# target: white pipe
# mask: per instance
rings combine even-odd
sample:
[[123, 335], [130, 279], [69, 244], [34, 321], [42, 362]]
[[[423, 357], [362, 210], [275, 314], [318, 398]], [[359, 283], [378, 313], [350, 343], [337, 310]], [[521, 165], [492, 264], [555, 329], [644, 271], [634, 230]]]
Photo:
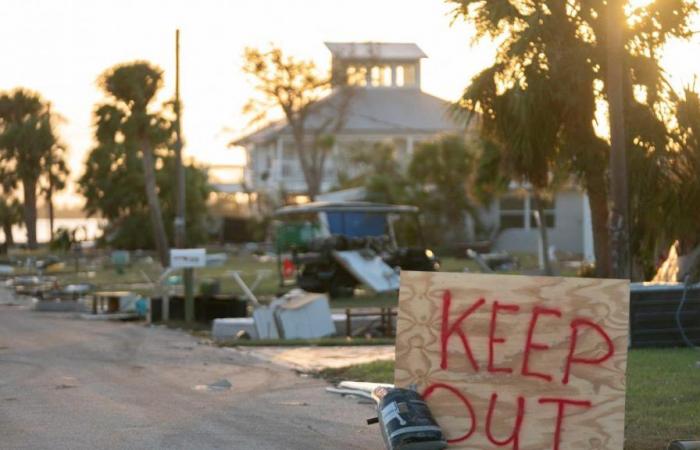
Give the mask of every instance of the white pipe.
[[260, 306], [260, 303], [256, 297], [246, 284], [242, 279], [238, 271], [230, 271], [226, 273], [231, 276], [241, 289], [244, 293], [247, 298], [256, 306]]

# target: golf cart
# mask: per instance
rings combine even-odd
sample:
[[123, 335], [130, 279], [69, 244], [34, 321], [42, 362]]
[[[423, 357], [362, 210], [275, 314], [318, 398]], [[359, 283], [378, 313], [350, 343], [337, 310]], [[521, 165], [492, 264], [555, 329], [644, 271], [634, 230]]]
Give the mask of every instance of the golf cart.
[[[431, 250], [426, 248], [419, 220], [419, 209], [413, 206], [380, 204], [364, 202], [315, 202], [307, 204], [283, 207], [275, 212], [275, 241], [281, 285], [291, 282], [310, 292], [328, 292], [332, 297], [351, 296], [355, 287], [362, 283], [372, 285], [372, 278], [381, 285], [381, 276], [390, 277], [386, 269], [395, 274], [399, 270], [436, 271], [439, 267], [439, 262]], [[396, 289], [393, 283], [384, 290]], [[383, 291], [381, 286], [372, 290]]]

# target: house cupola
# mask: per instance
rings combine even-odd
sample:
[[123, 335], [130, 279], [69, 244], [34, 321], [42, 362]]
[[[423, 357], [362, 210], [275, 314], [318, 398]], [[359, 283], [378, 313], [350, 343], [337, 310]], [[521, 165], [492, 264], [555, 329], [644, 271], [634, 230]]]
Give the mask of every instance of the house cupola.
[[349, 85], [358, 87], [375, 88], [404, 88], [420, 89], [420, 59], [428, 57], [415, 43], [385, 43], [367, 42], [363, 43], [349, 42], [344, 43], [332, 42], [326, 42], [325, 44], [332, 54], [332, 82], [333, 86]]

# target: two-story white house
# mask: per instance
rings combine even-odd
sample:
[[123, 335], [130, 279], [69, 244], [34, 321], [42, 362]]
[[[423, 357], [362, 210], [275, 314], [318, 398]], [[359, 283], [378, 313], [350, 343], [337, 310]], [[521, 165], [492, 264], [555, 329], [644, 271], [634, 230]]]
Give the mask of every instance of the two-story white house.
[[[409, 160], [414, 148], [419, 142], [432, 139], [441, 134], [465, 132], [463, 125], [454, 122], [448, 111], [451, 103], [421, 91], [421, 59], [428, 57], [415, 43], [338, 43], [326, 42], [332, 56], [333, 91], [319, 102], [318, 111], [323, 111], [324, 104], [332, 107], [338, 96], [342, 85], [354, 86], [352, 97], [348, 103], [344, 125], [335, 135], [335, 142], [331, 154], [325, 165], [322, 192], [326, 192], [336, 186], [340, 171], [348, 171], [348, 155], [360, 141], [367, 144], [379, 141], [391, 141], [396, 149], [397, 163]], [[268, 125], [237, 140], [234, 144], [245, 148], [248, 162], [245, 173], [246, 186], [253, 192], [264, 192], [277, 199], [284, 192], [286, 202], [304, 198], [308, 189], [294, 149], [294, 142], [289, 125], [283, 120]], [[481, 210], [481, 222], [494, 229], [494, 249], [524, 252], [537, 252], [539, 235], [533, 216], [533, 208], [527, 190], [513, 184], [511, 192]], [[592, 239], [590, 235], [590, 218], [585, 195], [577, 186], [569, 186], [556, 194], [546, 210], [544, 219], [548, 226], [550, 243], [560, 250], [592, 258]], [[322, 119], [311, 117], [307, 120], [307, 131], [312, 132]], [[362, 200], [361, 189], [351, 193], [350, 197], [336, 197], [333, 199]]]
[[[449, 118], [447, 101], [423, 92], [420, 85], [421, 73], [421, 59], [427, 55], [414, 43], [331, 43], [325, 43], [332, 55], [333, 90], [328, 97], [321, 100], [316, 110], [323, 111], [324, 104], [333, 104], [341, 93], [339, 87], [346, 84], [354, 87], [347, 103], [343, 125], [335, 135], [335, 142], [331, 156], [325, 163], [322, 191], [327, 191], [337, 184], [338, 169], [347, 167], [348, 153], [360, 142], [370, 144], [377, 141], [392, 141], [396, 149], [398, 160], [408, 160], [417, 143], [443, 133], [460, 132], [462, 128]], [[292, 197], [305, 194], [307, 188], [301, 168], [294, 149], [294, 142], [290, 128], [284, 120], [269, 125], [234, 142], [247, 150], [246, 184], [255, 191], [276, 195], [283, 192]], [[310, 134], [321, 121], [310, 116], [305, 124]]]

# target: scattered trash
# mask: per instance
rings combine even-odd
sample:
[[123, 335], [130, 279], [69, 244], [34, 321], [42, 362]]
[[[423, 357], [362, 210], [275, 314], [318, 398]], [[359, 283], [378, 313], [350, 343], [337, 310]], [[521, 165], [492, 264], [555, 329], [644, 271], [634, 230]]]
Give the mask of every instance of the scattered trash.
[[83, 313], [85, 314], [80, 314], [80, 318], [85, 320], [108, 321], [128, 321], [139, 320], [140, 316], [135, 313], [119, 313], [101, 314]]
[[377, 403], [377, 418], [368, 420], [368, 424], [379, 423], [381, 431], [387, 450], [402, 450], [406, 449], [439, 450], [447, 448], [447, 440], [428, 407], [424, 399], [415, 391], [410, 389], [377, 387], [372, 393], [372, 397]]
[[232, 389], [232, 384], [226, 379], [222, 379], [208, 385], [196, 385], [193, 389], [200, 391], [224, 391]]
[[335, 387], [330, 387], [326, 388], [326, 392], [337, 394], [344, 396], [351, 396], [369, 399], [373, 399], [372, 393], [375, 389], [383, 387], [386, 388], [393, 388], [394, 384], [348, 381], [342, 381]]
[[75, 384], [76, 379], [73, 377], [63, 377], [64, 382], [57, 385], [55, 387], [56, 390], [69, 389], [78, 387], [76, 383]]
[[228, 258], [227, 253], [216, 253], [212, 254], [206, 254], [206, 267], [220, 267], [224, 265]]
[[279, 339], [279, 334], [275, 320], [274, 313], [276, 306], [273, 301], [273, 305], [267, 306], [258, 306], [253, 312], [254, 325], [259, 339]]
[[254, 319], [245, 317], [247, 318], [222, 318], [214, 319], [212, 325], [212, 338], [216, 340], [225, 340], [234, 338], [240, 331], [244, 331], [253, 338], [258, 338], [259, 336], [256, 330]]
[[288, 406], [308, 406], [310, 405], [306, 402], [302, 401], [289, 401], [285, 402], [280, 402], [279, 405]]
[[73, 300], [65, 301], [43, 300], [35, 299], [33, 307], [34, 311], [43, 312], [77, 312], [82, 313], [88, 310], [84, 304], [77, 301], [71, 301]]
[[148, 313], [149, 307], [149, 303], [147, 299], [143, 297], [139, 297], [137, 301], [136, 302], [135, 301], [134, 308], [137, 314], [141, 317], [146, 317]]
[[397, 272], [387, 264], [373, 251], [367, 249], [362, 250], [334, 251], [333, 256], [339, 263], [359, 281], [374, 291], [378, 293], [394, 291], [398, 291], [399, 287], [399, 276]]
[[327, 296], [323, 294], [314, 294], [301, 291], [295, 291], [287, 295], [288, 302], [282, 304], [275, 310], [275, 314], [279, 328], [280, 335], [285, 339], [311, 339], [329, 336], [335, 333], [335, 329]]
[[498, 271], [513, 270], [517, 268], [517, 259], [505, 251], [501, 252], [489, 253], [480, 254], [471, 249], [466, 249], [467, 256], [475, 261], [483, 273], [491, 273]]
[[235, 338], [237, 340], [250, 340], [251, 338], [250, 334], [246, 331], [244, 330], [240, 330], [236, 333]]

